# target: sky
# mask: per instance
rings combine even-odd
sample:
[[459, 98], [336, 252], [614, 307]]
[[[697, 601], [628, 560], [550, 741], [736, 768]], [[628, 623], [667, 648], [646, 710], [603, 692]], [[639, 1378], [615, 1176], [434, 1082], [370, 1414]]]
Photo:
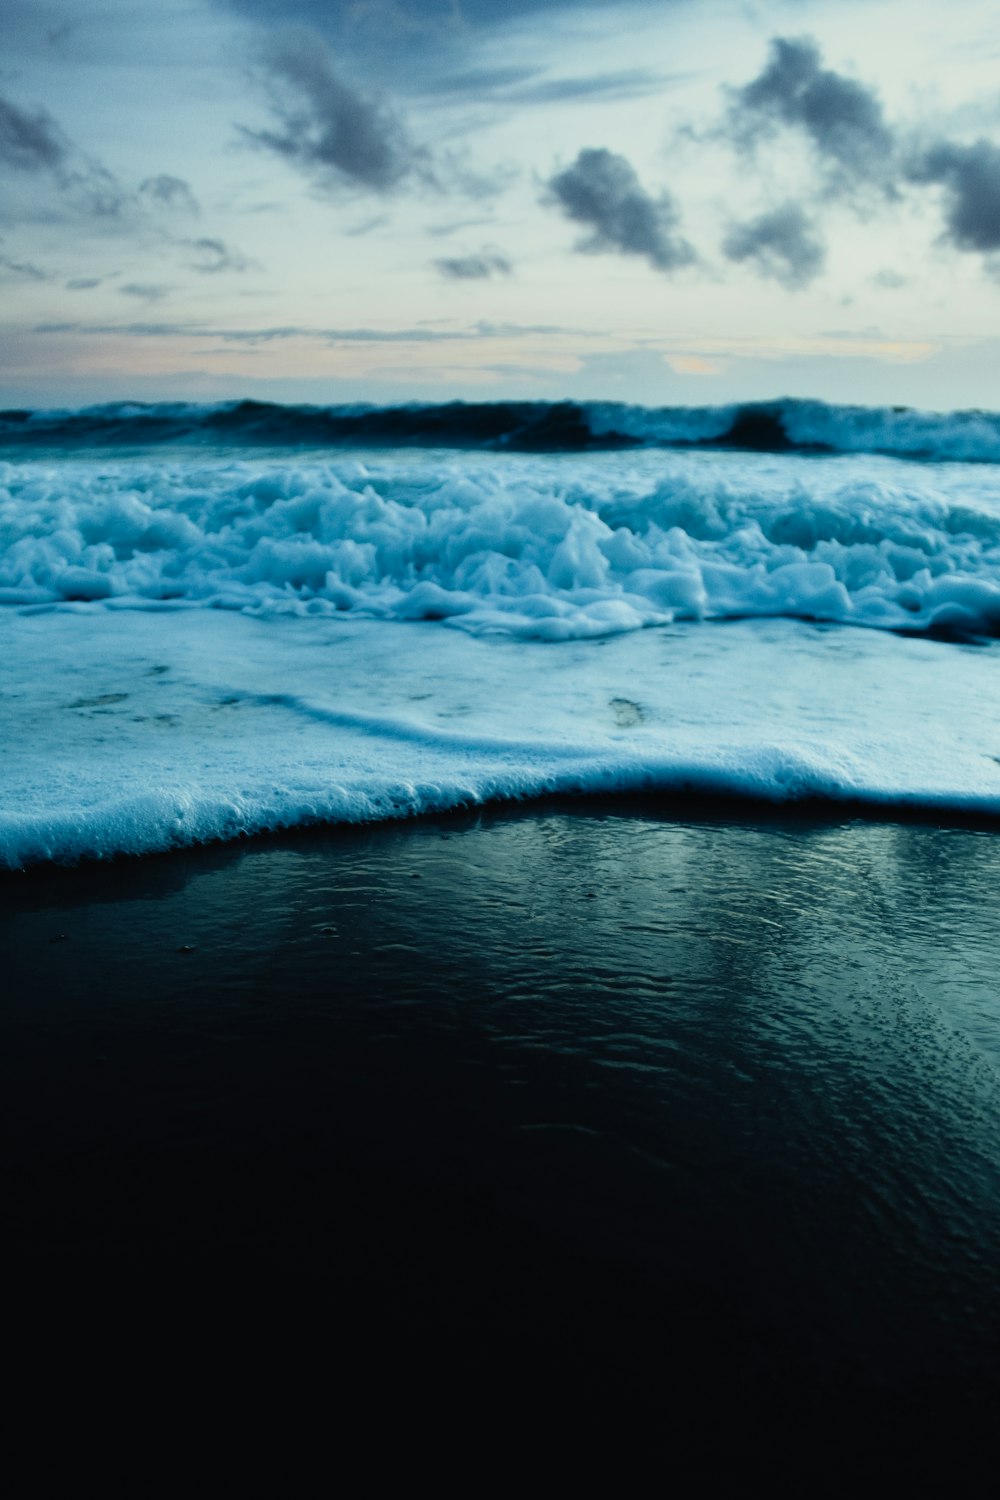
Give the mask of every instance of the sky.
[[1000, 8], [991, 0], [417, 0], [92, 0], [4, 0], [0, 57], [0, 404], [71, 407], [109, 400], [411, 401], [571, 398], [696, 405], [791, 396], [844, 402], [1000, 409]]

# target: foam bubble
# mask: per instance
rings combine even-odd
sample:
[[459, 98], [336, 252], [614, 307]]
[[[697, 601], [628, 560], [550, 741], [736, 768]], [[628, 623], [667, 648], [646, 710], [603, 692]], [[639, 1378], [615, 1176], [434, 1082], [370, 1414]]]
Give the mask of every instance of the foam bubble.
[[697, 792], [788, 802], [807, 797], [884, 806], [934, 808], [1000, 817], [1000, 706], [995, 689], [1000, 642], [980, 649], [870, 632], [827, 631], [789, 620], [742, 621], [709, 632], [696, 624], [553, 646], [503, 635], [479, 637], [419, 624], [305, 616], [271, 618], [203, 609], [123, 617], [92, 603], [74, 609], [0, 617], [8, 702], [0, 770], [0, 866], [132, 855], [314, 822], [361, 822], [552, 793]]
[[463, 631], [555, 640], [631, 631], [679, 620], [781, 615], [910, 632], [1000, 633], [1000, 475], [995, 469], [954, 465], [929, 469], [896, 460], [646, 453], [569, 455], [405, 454], [318, 460], [60, 460], [0, 464], [0, 602], [24, 607], [99, 602], [110, 608], [154, 608], [173, 603], [275, 614], [352, 614], [370, 618], [436, 620]]

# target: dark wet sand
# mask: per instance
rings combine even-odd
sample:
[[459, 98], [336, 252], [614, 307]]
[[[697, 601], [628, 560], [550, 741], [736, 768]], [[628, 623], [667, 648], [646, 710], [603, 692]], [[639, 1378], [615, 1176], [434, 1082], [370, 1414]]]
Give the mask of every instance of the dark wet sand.
[[508, 1454], [534, 1433], [577, 1454], [615, 1433], [657, 1448], [699, 1485], [718, 1476], [813, 1493], [842, 1493], [845, 1483], [947, 1474], [952, 1493], [980, 1493], [1000, 1387], [1000, 837], [991, 830], [589, 803], [353, 830], [309, 832], [131, 862], [3, 877], [3, 1070], [11, 1164], [6, 1193], [22, 1362], [89, 1386], [95, 1340], [151, 1390], [209, 1382], [220, 1402], [287, 1396], [340, 1432], [485, 1432]]

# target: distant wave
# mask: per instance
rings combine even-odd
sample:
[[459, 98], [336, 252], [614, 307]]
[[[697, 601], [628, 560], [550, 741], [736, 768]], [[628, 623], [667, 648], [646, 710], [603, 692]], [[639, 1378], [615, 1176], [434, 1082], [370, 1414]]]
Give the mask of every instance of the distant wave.
[[881, 453], [932, 461], [1000, 462], [1000, 414], [976, 410], [934, 414], [903, 407], [875, 408], [831, 405], [816, 401], [782, 400], [719, 406], [649, 408], [618, 403], [511, 401], [474, 403], [310, 406], [241, 401], [207, 405], [179, 403], [115, 403], [78, 410], [0, 410], [0, 448], [139, 447], [168, 443], [321, 447], [344, 445], [441, 447], [532, 452], [564, 452], [637, 447], [704, 447], [780, 453]]

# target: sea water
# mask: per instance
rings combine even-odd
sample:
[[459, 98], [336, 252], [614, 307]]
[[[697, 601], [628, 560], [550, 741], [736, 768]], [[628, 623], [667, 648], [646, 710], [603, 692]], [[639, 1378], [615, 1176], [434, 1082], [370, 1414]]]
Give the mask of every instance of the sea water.
[[7, 866], [151, 851], [317, 821], [364, 821], [555, 792], [699, 791], [787, 802], [805, 797], [996, 816], [1000, 802], [1000, 418], [980, 412], [940, 415], [778, 403], [758, 407], [653, 411], [602, 404], [303, 409], [244, 404], [221, 406], [113, 406], [76, 413], [0, 413], [0, 629], [3, 633], [4, 699], [0, 861]]
[[181, 1342], [184, 1389], [209, 1341], [210, 1412], [234, 1377], [319, 1403], [318, 1430], [416, 1420], [435, 1444], [485, 1418], [489, 1451], [517, 1449], [530, 1422], [585, 1454], [601, 1433], [651, 1438], [661, 1466], [833, 1495], [872, 1477], [978, 1495], [995, 1459], [1000, 1239], [1000, 843], [1000, 419], [988, 414], [927, 415], [794, 404], [686, 412], [528, 404], [437, 408], [124, 407], [0, 415], [0, 619], [2, 659], [0, 1089], [12, 1124], [8, 1200], [14, 1284], [30, 1330], [14, 1365], [48, 1389], [79, 1309], [93, 1309], [99, 1329], [78, 1341], [88, 1383], [117, 1317], [144, 1345], [121, 1369], [146, 1369], [153, 1308]]

